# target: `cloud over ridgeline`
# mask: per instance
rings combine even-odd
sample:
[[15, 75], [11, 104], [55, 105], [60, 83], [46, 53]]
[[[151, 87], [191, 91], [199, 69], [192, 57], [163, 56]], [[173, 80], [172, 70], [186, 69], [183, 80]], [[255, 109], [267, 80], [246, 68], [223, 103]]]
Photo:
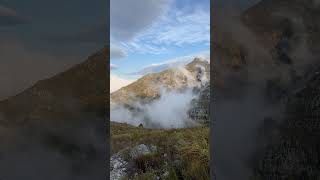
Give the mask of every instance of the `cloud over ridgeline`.
[[157, 73], [165, 70], [171, 68], [175, 68], [180, 66], [184, 66], [191, 62], [194, 58], [195, 57], [197, 57], [207, 61], [210, 63], [210, 53], [209, 51], [205, 51], [203, 52], [195, 53], [195, 54], [178, 57], [164, 61], [164, 62], [153, 64], [148, 65], [137, 71], [136, 72], [128, 73], [128, 75], [137, 75], [142, 76], [151, 73]]

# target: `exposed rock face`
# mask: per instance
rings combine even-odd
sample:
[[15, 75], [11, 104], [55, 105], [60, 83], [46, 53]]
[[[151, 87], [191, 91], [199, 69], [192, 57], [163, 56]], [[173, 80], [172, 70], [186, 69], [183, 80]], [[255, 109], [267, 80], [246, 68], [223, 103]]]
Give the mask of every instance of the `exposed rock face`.
[[111, 156], [110, 161], [110, 180], [120, 180], [126, 176], [127, 172], [126, 173], [128, 166], [128, 162], [127, 162], [122, 158], [120, 154], [115, 154]]
[[140, 145], [139, 145], [135, 147], [130, 150], [130, 154], [131, 158], [137, 158], [141, 156], [143, 156], [152, 152], [156, 151], [156, 148], [154, 147], [150, 147], [150, 148], [147, 146], [143, 144], [142, 144]]

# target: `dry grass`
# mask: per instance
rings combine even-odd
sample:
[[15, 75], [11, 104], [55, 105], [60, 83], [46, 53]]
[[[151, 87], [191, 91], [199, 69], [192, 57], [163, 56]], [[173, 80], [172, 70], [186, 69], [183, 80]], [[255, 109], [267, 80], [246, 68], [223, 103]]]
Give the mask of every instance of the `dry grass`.
[[[151, 177], [165, 171], [169, 172], [168, 179], [197, 179], [201, 180], [210, 179], [209, 166], [209, 127], [200, 127], [179, 129], [163, 130], [146, 129], [135, 127], [125, 124], [115, 123], [111, 123], [111, 152], [112, 154], [131, 147], [141, 144], [157, 146], [158, 150], [157, 154], [153, 154], [136, 160], [136, 162], [142, 170], [137, 178], [145, 179], [145, 177]], [[165, 154], [166, 154], [166, 158], [161, 157], [159, 156]]]

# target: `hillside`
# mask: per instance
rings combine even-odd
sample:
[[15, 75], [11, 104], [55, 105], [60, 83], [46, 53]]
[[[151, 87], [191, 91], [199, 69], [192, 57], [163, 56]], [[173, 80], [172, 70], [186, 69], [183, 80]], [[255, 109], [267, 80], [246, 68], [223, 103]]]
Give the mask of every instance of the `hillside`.
[[154, 130], [135, 127], [125, 124], [115, 123], [111, 123], [111, 164], [110, 168], [111, 176], [111, 180], [121, 179], [121, 178], [144, 179], [157, 179], [157, 178], [174, 180], [181, 179], [196, 179], [203, 180], [210, 179], [209, 166], [209, 127], [201, 127], [181, 129], [163, 130]]

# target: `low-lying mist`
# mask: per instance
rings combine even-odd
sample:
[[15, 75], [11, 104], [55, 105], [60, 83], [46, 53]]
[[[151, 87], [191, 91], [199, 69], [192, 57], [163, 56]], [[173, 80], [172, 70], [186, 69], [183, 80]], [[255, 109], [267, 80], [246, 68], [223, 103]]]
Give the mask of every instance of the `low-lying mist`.
[[136, 102], [132, 105], [135, 110], [130, 110], [123, 106], [118, 106], [112, 109], [111, 108], [110, 116], [111, 120], [116, 122], [125, 123], [135, 126], [139, 126], [141, 124], [147, 128], [162, 128], [166, 129], [173, 128], [181, 128], [193, 126], [197, 123], [189, 118], [188, 112], [192, 107], [191, 100], [198, 98], [198, 93], [194, 92], [192, 87], [187, 89], [182, 91], [170, 91], [162, 89], [160, 92], [160, 97], [156, 99], [149, 103]]
[[50, 123], [45, 120], [24, 125], [25, 126], [4, 126], [0, 125], [0, 180], [17, 180], [24, 179], [41, 180], [45, 179], [56, 180], [69, 180], [100, 179], [106, 177], [105, 159], [105, 141], [104, 128], [100, 126], [104, 123], [105, 119], [97, 120], [92, 119], [91, 123], [81, 123], [65, 122], [59, 125], [59, 120]]

